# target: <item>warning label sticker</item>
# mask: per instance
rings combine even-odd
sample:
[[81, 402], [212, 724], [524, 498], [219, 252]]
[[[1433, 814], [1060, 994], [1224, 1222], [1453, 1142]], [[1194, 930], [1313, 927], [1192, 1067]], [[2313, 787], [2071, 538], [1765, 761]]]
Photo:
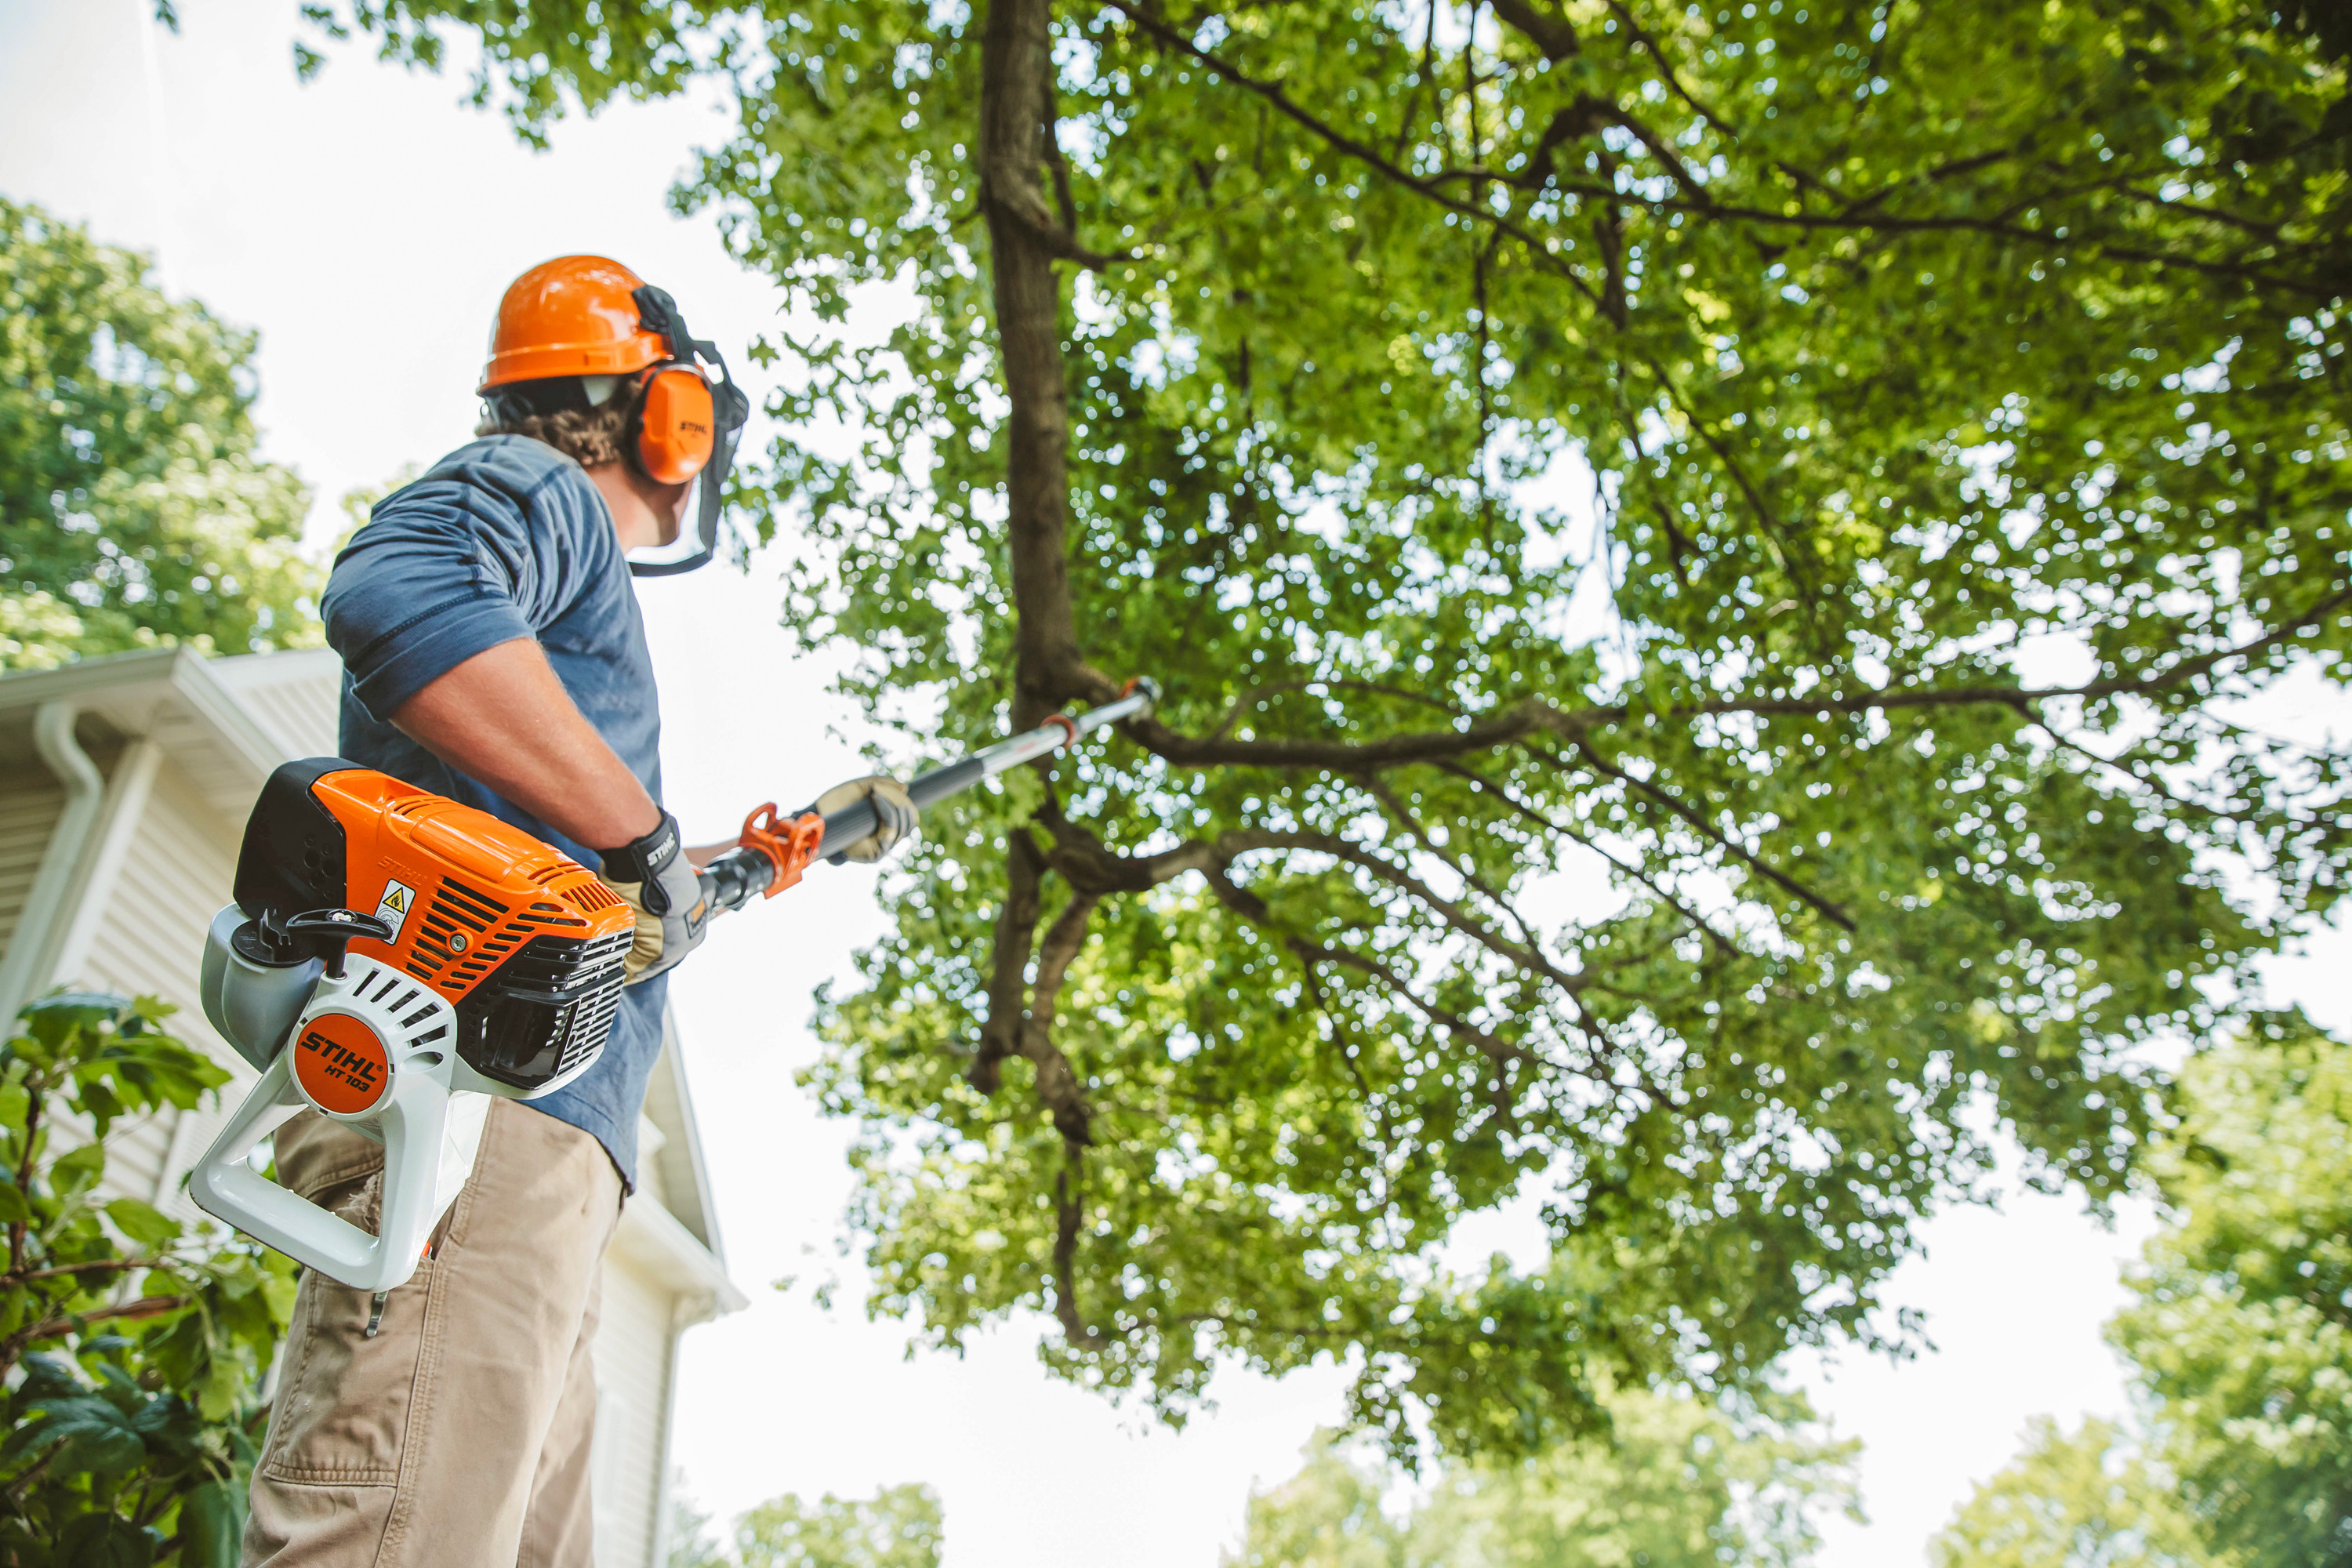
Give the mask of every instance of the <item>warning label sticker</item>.
[[391, 942], [396, 943], [399, 940], [407, 916], [415, 902], [415, 890], [398, 880], [389, 880], [374, 912], [376, 917], [388, 924], [392, 930]]

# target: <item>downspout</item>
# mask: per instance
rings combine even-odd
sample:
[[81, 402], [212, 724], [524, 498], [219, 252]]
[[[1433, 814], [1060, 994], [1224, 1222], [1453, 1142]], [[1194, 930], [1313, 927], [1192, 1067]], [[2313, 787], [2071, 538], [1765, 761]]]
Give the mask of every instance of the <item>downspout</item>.
[[0, 1021], [12, 1034], [19, 1008], [54, 978], [41, 960], [54, 961], [56, 934], [104, 800], [104, 781], [94, 763], [79, 746], [73, 731], [79, 710], [71, 700], [57, 700], [43, 703], [37, 710], [34, 726], [36, 751], [67, 792], [67, 799], [18, 917], [5, 956], [0, 958]]
[[658, 1448], [657, 1485], [653, 1510], [650, 1563], [656, 1565], [667, 1563], [670, 1545], [671, 1518], [675, 1503], [675, 1477], [672, 1458], [683, 1337], [686, 1331], [717, 1316], [714, 1300], [707, 1296], [674, 1298], [667, 1352], [667, 1367]]

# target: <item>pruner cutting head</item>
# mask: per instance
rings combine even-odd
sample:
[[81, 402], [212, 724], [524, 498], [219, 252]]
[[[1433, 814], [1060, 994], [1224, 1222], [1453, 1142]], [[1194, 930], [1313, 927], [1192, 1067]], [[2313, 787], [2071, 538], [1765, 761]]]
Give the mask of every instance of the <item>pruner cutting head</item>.
[[1137, 676], [1129, 679], [1122, 689], [1121, 697], [1139, 692], [1146, 700], [1147, 706], [1141, 712], [1149, 713], [1152, 705], [1156, 705], [1161, 695], [1161, 688], [1154, 679], [1147, 676]]

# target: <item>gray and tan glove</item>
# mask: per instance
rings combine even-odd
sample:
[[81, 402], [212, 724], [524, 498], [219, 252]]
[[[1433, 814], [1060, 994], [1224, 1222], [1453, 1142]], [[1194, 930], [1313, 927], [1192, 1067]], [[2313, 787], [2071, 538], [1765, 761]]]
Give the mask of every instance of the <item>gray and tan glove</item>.
[[875, 832], [826, 858], [833, 864], [845, 859], [866, 864], [879, 860], [903, 839], [911, 837], [918, 829], [920, 814], [902, 784], [887, 775], [875, 775], [838, 784], [819, 796], [812, 808], [821, 816], [829, 816], [855, 805], [861, 798], [871, 803], [877, 821]]
[[635, 922], [635, 937], [625, 963], [627, 984], [635, 984], [671, 968], [703, 941], [709, 911], [695, 868], [684, 854], [677, 820], [666, 812], [656, 828], [630, 845], [600, 852], [603, 881], [632, 906]]

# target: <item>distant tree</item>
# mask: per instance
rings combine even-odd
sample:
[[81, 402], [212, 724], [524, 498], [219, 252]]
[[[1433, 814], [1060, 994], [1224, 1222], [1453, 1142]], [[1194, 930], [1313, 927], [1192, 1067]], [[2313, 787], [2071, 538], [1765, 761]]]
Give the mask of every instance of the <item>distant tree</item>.
[[1380, 1505], [1397, 1472], [1352, 1458], [1327, 1436], [1308, 1449], [1308, 1464], [1297, 1478], [1250, 1500], [1244, 1547], [1227, 1568], [1717, 1568], [1728, 1562], [1758, 1568], [1796, 1568], [1819, 1543], [1817, 1516], [1830, 1509], [1855, 1510], [1851, 1444], [1829, 1444], [1805, 1435], [1801, 1420], [1734, 1419], [1701, 1399], [1643, 1393], [1608, 1397], [1609, 1436], [1566, 1444], [1529, 1459], [1448, 1465], [1431, 1471], [1429, 1499], [1402, 1518], [1391, 1518]]
[[2211, 1554], [2173, 1488], [2171, 1478], [2151, 1464], [2130, 1435], [2109, 1422], [2091, 1418], [2071, 1436], [2044, 1416], [2031, 1423], [2025, 1452], [1996, 1476], [1980, 1486], [1930, 1545], [1931, 1568], [2231, 1568], [2230, 1563]]
[[107, 1133], [117, 1121], [174, 1108], [186, 1112], [228, 1080], [224, 1069], [159, 1026], [170, 1008], [152, 1000], [64, 994], [30, 1005], [0, 1058], [0, 1568], [230, 1568], [237, 1560], [248, 1473], [266, 1424], [259, 1381], [292, 1310], [293, 1265], [251, 1242], [186, 1225], [133, 1196], [103, 1196]]
[[699, 1508], [684, 1491], [684, 1473], [675, 1471], [667, 1524], [668, 1538], [664, 1555], [665, 1568], [730, 1568], [726, 1553], [709, 1533], [712, 1516]]
[[297, 552], [310, 495], [291, 470], [260, 458], [253, 422], [255, 334], [224, 324], [196, 301], [170, 300], [150, 281], [147, 257], [94, 241], [86, 231], [37, 206], [0, 199], [0, 668], [45, 667], [79, 657], [175, 641], [230, 653], [316, 642], [317, 569]]
[[2137, 1368], [2155, 1434], [2151, 1450], [2178, 1479], [2181, 1497], [2217, 1549], [2236, 1553], [2247, 1568], [2340, 1568], [2352, 1563], [2352, 1048], [2294, 1016], [2268, 1021], [2241, 1042], [2191, 1062], [2182, 1074], [2187, 1110], [2178, 1134], [2160, 1146], [2158, 1176], [2174, 1222], [2147, 1245], [2136, 1302], [2110, 1325], [2111, 1341]]
[[2038, 1422], [2027, 1454], [1979, 1489], [1936, 1546], [1941, 1568], [2340, 1568], [2352, 1563], [2352, 1047], [2291, 1015], [2263, 1019], [2238, 1041], [2192, 1059], [2181, 1072], [2182, 1119], [2149, 1160], [2169, 1217], [2131, 1282], [2138, 1300], [2109, 1323], [2108, 1339], [2134, 1367], [2142, 1408], [2125, 1427], [2093, 1421], [2073, 1438]]
[[785, 1494], [760, 1505], [738, 1520], [728, 1546], [717, 1545], [708, 1534], [709, 1517], [687, 1503], [673, 1520], [667, 1568], [938, 1568], [943, 1545], [943, 1515], [937, 1495], [927, 1486], [912, 1483], [882, 1489], [872, 1499], [841, 1499], [830, 1494], [806, 1504], [795, 1494]]

